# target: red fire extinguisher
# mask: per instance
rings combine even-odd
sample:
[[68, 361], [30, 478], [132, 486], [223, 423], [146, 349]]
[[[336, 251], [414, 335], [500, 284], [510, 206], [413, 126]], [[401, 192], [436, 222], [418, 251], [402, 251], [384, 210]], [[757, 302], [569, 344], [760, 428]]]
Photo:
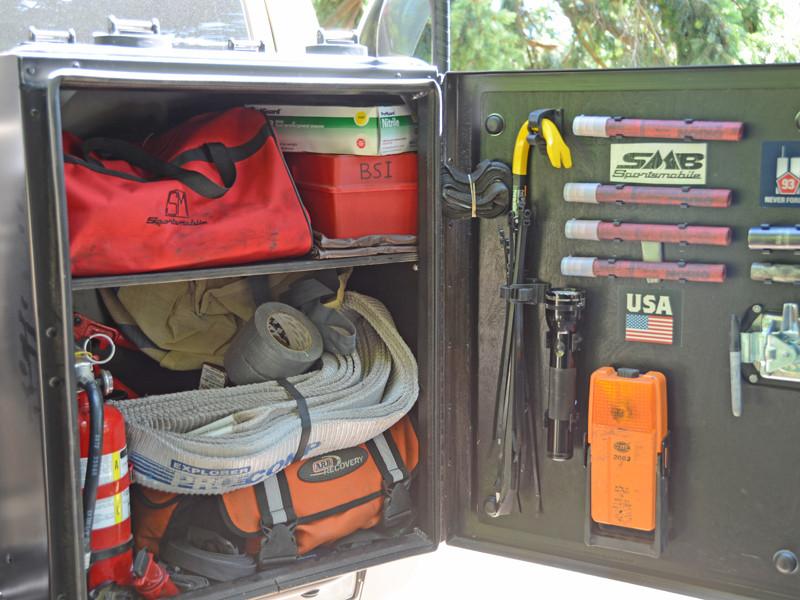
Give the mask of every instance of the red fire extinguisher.
[[133, 557], [129, 489], [130, 485], [124, 419], [116, 408], [104, 404], [103, 397], [113, 391], [113, 380], [107, 371], [101, 371], [89, 352], [76, 352], [76, 374], [80, 390], [78, 394], [81, 468], [81, 480], [83, 484], [85, 566], [88, 570], [87, 586], [90, 590], [112, 581], [122, 586], [131, 585]]

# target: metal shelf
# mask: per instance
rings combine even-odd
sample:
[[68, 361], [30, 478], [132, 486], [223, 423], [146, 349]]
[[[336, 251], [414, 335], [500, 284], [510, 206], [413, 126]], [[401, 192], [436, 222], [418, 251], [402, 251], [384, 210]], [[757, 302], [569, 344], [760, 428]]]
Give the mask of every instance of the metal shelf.
[[82, 290], [145, 284], [165, 283], [191, 280], [264, 275], [269, 274], [379, 265], [417, 262], [419, 255], [415, 252], [331, 259], [313, 259], [305, 258], [235, 266], [164, 272], [72, 278], [72, 290]]

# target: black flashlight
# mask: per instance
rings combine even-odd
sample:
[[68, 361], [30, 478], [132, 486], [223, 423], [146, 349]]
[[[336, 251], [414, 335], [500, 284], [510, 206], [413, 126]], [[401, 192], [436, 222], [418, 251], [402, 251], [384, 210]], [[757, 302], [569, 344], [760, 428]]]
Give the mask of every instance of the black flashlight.
[[567, 461], [573, 456], [573, 430], [576, 419], [576, 408], [577, 402], [575, 354], [579, 349], [581, 338], [577, 328], [587, 301], [584, 290], [569, 288], [552, 288], [545, 294], [545, 316], [548, 329], [546, 343], [549, 350], [549, 369], [548, 404], [545, 419], [547, 431], [547, 456], [556, 461]]

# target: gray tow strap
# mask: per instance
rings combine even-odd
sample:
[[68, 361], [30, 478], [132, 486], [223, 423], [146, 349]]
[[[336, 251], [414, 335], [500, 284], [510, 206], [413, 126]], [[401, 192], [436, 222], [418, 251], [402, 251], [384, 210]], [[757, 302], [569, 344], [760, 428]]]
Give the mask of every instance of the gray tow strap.
[[[292, 463], [301, 444], [304, 429], [297, 401], [278, 381], [218, 389], [197, 390], [109, 403], [121, 410], [126, 422], [129, 453], [136, 482], [150, 488], [184, 494], [220, 494], [257, 484]], [[413, 354], [399, 334], [387, 309], [378, 300], [348, 291], [343, 306], [344, 315], [357, 325], [356, 351], [348, 355], [323, 353], [319, 369], [286, 379], [306, 400], [310, 425], [303, 459], [366, 442], [389, 428], [410, 410], [418, 396], [418, 368]]]

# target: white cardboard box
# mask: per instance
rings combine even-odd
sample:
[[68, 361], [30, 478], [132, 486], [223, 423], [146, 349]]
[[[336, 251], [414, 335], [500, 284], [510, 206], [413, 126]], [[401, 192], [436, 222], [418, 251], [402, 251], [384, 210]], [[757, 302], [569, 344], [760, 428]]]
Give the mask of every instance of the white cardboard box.
[[361, 107], [333, 106], [259, 105], [251, 106], [262, 111], [270, 117], [282, 150], [286, 152], [309, 152], [331, 154], [346, 154], [371, 156], [395, 154], [417, 150], [417, 127], [407, 106]]

